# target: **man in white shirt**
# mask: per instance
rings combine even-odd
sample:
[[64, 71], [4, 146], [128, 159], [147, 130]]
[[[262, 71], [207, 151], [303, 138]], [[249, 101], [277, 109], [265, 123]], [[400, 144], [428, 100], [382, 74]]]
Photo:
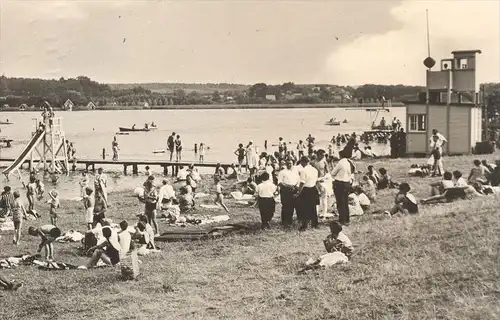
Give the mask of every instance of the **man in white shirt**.
[[299, 171], [300, 183], [297, 198], [297, 204], [296, 209], [298, 218], [301, 223], [299, 230], [302, 231], [306, 229], [310, 220], [312, 228], [317, 228], [318, 224], [317, 205], [319, 205], [319, 194], [316, 185], [318, 181], [318, 170], [309, 164], [309, 159], [305, 156], [300, 159], [300, 164], [303, 168]]
[[285, 228], [290, 226], [293, 222], [293, 215], [295, 208], [295, 202], [294, 195], [300, 182], [300, 178], [297, 170], [294, 170], [293, 166], [293, 162], [291, 160], [287, 160], [286, 164], [286, 168], [280, 171], [278, 175], [278, 185], [280, 190], [281, 206], [282, 204], [281, 215], [281, 223]]
[[270, 228], [269, 222], [272, 220], [275, 210], [275, 204], [274, 195], [278, 188], [274, 184], [270, 178], [270, 175], [266, 172], [261, 174], [262, 182], [256, 187], [257, 202], [259, 209], [261, 217], [262, 226], [260, 227], [263, 229]]
[[350, 192], [351, 184], [355, 170], [354, 164], [348, 158], [348, 154], [343, 149], [340, 153], [341, 160], [337, 164], [332, 171], [331, 174], [334, 180], [333, 184], [334, 192], [336, 199], [336, 203], [339, 216], [339, 223], [345, 225], [349, 223], [349, 216], [348, 197]]
[[170, 184], [169, 185], [167, 180], [163, 180], [162, 185], [163, 183], [162, 187], [160, 187], [158, 196], [158, 200], [157, 205], [158, 203], [158, 209], [162, 208], [162, 204], [164, 204], [171, 203], [173, 199], [177, 199], [176, 198], [175, 192], [173, 188]]
[[356, 145], [355, 145], [353, 150], [353, 154], [351, 159], [354, 160], [361, 160], [362, 158], [362, 153], [358, 146]]

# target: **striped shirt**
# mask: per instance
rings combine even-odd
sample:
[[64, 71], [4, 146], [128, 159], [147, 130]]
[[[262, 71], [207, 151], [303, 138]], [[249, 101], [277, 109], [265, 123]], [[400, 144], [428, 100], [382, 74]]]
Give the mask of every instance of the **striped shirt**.
[[3, 192], [1, 196], [0, 202], [4, 207], [9, 209], [13, 207], [15, 202], [15, 200], [12, 192]]

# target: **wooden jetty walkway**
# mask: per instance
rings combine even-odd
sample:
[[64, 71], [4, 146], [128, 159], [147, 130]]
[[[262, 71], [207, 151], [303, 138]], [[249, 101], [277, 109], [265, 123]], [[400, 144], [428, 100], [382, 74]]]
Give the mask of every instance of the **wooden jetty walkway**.
[[[168, 168], [172, 168], [172, 174], [175, 175], [178, 171], [180, 166], [186, 167], [192, 164], [198, 167], [216, 168], [217, 163], [209, 162], [199, 163], [191, 161], [192, 162], [184, 161], [180, 162], [155, 160], [117, 160], [117, 161], [102, 159], [78, 159], [75, 161], [70, 161], [72, 171], [76, 171], [76, 167], [79, 165], [85, 165], [85, 170], [96, 171], [96, 166], [103, 165], [119, 165], [123, 166], [123, 171], [124, 175], [127, 175], [127, 171], [130, 166], [132, 169], [132, 174], [138, 174], [138, 166], [160, 166], [163, 170], [163, 175], [168, 175]], [[223, 163], [219, 163], [227, 175], [229, 168], [232, 168], [233, 164]], [[0, 162], [13, 162], [17, 159], [11, 158], [0, 158]], [[23, 164], [28, 164], [30, 167], [30, 159], [26, 159]], [[34, 162], [39, 162], [37, 158]]]

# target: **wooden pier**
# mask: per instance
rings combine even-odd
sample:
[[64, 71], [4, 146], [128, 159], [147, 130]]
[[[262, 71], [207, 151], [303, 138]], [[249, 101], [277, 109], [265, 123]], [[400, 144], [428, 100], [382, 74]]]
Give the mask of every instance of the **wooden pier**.
[[[197, 167], [201, 167], [216, 168], [217, 163], [206, 162], [202, 163], [182, 161], [184, 162], [152, 160], [119, 160], [115, 161], [111, 160], [95, 159], [78, 159], [75, 161], [70, 161], [72, 171], [76, 171], [77, 165], [84, 165], [86, 170], [91, 171], [96, 171], [96, 166], [103, 165], [118, 165], [123, 166], [123, 171], [124, 175], [128, 175], [128, 168], [132, 167], [132, 174], [137, 175], [139, 166], [160, 166], [163, 170], [163, 175], [168, 175], [168, 168], [171, 168], [172, 175], [176, 175], [180, 166], [188, 167], [192, 164]], [[234, 164], [221, 163], [220, 165], [226, 174], [233, 165]], [[17, 159], [9, 158], [0, 158], [0, 162], [13, 162]], [[26, 159], [23, 164], [28, 164], [28, 168], [30, 165], [30, 159]], [[34, 162], [38, 162], [36, 159]]]

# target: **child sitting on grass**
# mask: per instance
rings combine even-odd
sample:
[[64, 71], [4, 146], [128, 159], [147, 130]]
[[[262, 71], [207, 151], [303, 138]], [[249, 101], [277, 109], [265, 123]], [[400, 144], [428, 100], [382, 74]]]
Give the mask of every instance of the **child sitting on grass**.
[[357, 196], [362, 209], [365, 213], [370, 208], [371, 202], [369, 198], [360, 186], [356, 186], [355, 188], [354, 186], [354, 192]]
[[336, 251], [343, 252], [349, 259], [352, 255], [353, 251], [353, 247], [351, 242], [349, 238], [342, 231], [342, 226], [336, 221], [332, 221], [329, 226], [330, 230], [330, 233], [323, 242], [326, 250], [329, 253]]
[[50, 218], [50, 223], [55, 226], [57, 226], [58, 210], [57, 210], [60, 206], [59, 196], [58, 191], [54, 189], [49, 192], [49, 195], [51, 199], [49, 200], [50, 208], [49, 212]]
[[391, 210], [383, 212], [390, 216], [398, 213], [405, 214], [418, 214], [418, 206], [417, 201], [413, 195], [409, 193], [411, 189], [408, 183], [401, 183], [399, 186], [399, 191], [395, 198], [395, 204]]
[[139, 215], [139, 223], [141, 223], [144, 225], [145, 229], [146, 230], [142, 230], [147, 234], [148, 237], [147, 237], [149, 241], [146, 242], [146, 248], [149, 249], [156, 249], [155, 243], [154, 240], [155, 235], [154, 231], [152, 227], [148, 222], [148, 220], [146, 216], [145, 215], [141, 215], [140, 217]]
[[398, 183], [392, 181], [392, 179], [385, 168], [380, 168], [379, 170], [380, 174], [380, 178], [378, 183], [377, 185], [377, 189], [380, 190], [390, 188], [396, 188], [398, 185]]
[[452, 199], [451, 195], [448, 195], [448, 189], [452, 189], [455, 187], [454, 183], [452, 179], [452, 173], [447, 171], [443, 175], [443, 180], [435, 182], [430, 184], [431, 188], [431, 197], [421, 200], [421, 204], [427, 203], [433, 201], [437, 201], [447, 199], [451, 200]]
[[376, 185], [377, 185], [380, 179], [380, 178], [379, 174], [375, 171], [373, 165], [369, 165], [367, 168], [368, 170], [367, 174], [366, 174], [369, 179]]
[[93, 247], [88, 250], [90, 252], [94, 251], [92, 257], [87, 266], [89, 268], [96, 266], [100, 258], [105, 264], [113, 266], [117, 265], [120, 261], [120, 256], [121, 248], [117, 238], [117, 236], [113, 236], [113, 230], [109, 227], [102, 227], [102, 233], [105, 240], [100, 244]]
[[43, 247], [45, 253], [44, 259], [52, 262], [54, 254], [53, 243], [57, 238], [61, 236], [61, 230], [53, 225], [44, 225], [38, 228], [29, 227], [28, 234], [32, 236], [39, 236], [42, 240], [38, 248], [37, 253], [40, 253]]

